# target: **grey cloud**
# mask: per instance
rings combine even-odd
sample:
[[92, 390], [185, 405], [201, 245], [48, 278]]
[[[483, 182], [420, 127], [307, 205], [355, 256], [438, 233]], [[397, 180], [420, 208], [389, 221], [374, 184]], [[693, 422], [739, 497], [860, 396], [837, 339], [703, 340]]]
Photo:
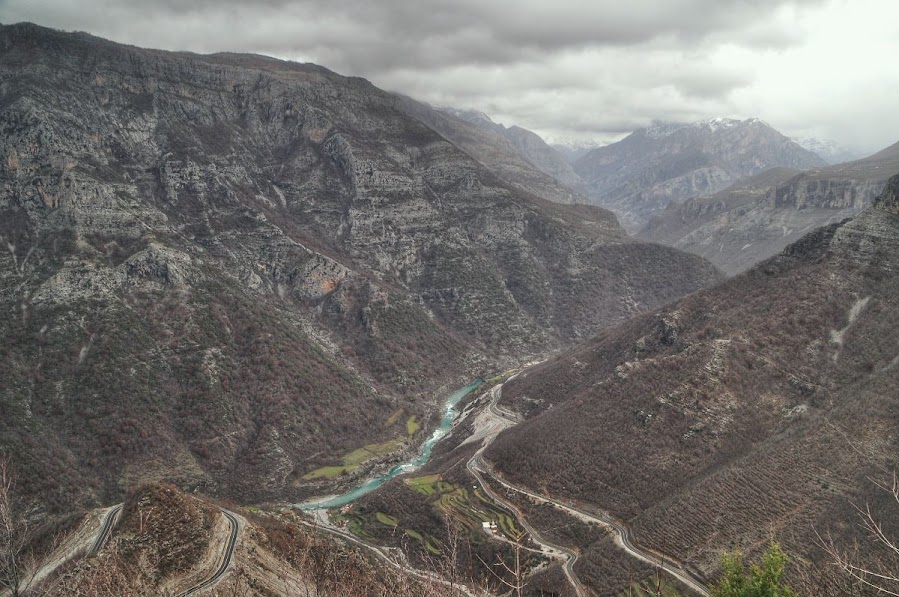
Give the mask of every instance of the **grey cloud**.
[[[824, 106], [819, 93], [804, 100], [796, 76], [822, 77], [822, 69], [807, 69], [817, 58], [813, 52], [788, 75], [771, 76], [771, 70], [784, 70], [778, 57], [815, 40], [820, 24], [804, 26], [807, 15], [841, 6], [829, 0], [378, 0], [82, 0], [0, 0], [0, 21], [9, 22], [25, 20], [69, 30], [77, 29], [135, 45], [206, 52], [245, 51], [319, 63], [340, 73], [367, 77], [380, 86], [434, 103], [478, 109], [549, 136], [613, 138], [656, 119], [687, 120], [717, 116], [758, 117], [799, 130], [815, 129], [863, 138], [877, 146], [899, 129], [875, 125], [875, 112], [866, 113], [863, 102], [844, 92], [834, 106]], [[873, 15], [892, 0], [853, 0], [878, 6], [868, 9]], [[877, 104], [877, 118], [887, 113], [887, 101]], [[848, 115], [856, 115], [866, 122], [857, 125]], [[843, 38], [830, 35], [835, 45]]]
[[[714, 35], [735, 34], [767, 18], [784, 0], [764, 0], [729, 2], [718, 0], [629, 0], [559, 0], [552, 2], [529, 0], [429, 0], [410, 2], [403, 0], [364, 1], [360, 0], [259, 0], [252, 2], [230, 0], [181, 2], [173, 0], [111, 2], [107, 0], [83, 0], [75, 5], [65, 0], [9, 0], [5, 11], [17, 18], [53, 21], [56, 26], [119, 34], [112, 37], [150, 37], [145, 29], [151, 24], [164, 35], [165, 29], [194, 30], [198, 35], [184, 38], [185, 49], [247, 49], [263, 47], [268, 53], [325, 55], [333, 60], [332, 68], [370, 75], [399, 68], [438, 67], [463, 62], [502, 64], [533, 58], [534, 54], [591, 46], [632, 45], [667, 36], [685, 42]], [[791, 4], [808, 4], [821, 0], [792, 0]]]

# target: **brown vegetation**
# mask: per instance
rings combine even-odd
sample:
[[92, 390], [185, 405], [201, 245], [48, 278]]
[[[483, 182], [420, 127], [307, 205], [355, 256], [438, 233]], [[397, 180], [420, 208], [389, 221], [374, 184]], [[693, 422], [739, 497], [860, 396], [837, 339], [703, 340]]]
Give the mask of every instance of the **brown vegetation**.
[[899, 344], [894, 244], [899, 228], [895, 214], [871, 211], [855, 224], [821, 230], [750, 272], [654, 313], [631, 321], [525, 374], [504, 387], [503, 401], [528, 414], [530, 420], [500, 436], [486, 454], [511, 479], [552, 494], [596, 504], [629, 521], [638, 543], [678, 556], [709, 574], [716, 571], [721, 551], [738, 548], [755, 555], [766, 546], [772, 533], [798, 558], [796, 574], [825, 555], [815, 543], [815, 529], [829, 528], [840, 546], [850, 546], [861, 537], [850, 504], [876, 500], [875, 487], [867, 478], [896, 458], [891, 431], [899, 422], [899, 406], [896, 402]]

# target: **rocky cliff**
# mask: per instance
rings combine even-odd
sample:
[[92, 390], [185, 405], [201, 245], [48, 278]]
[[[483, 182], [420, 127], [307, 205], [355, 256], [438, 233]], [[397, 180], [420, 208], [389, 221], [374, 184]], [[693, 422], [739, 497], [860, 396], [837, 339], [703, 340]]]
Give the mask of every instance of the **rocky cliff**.
[[864, 159], [828, 167], [799, 172], [787, 169], [774, 169], [738, 182], [728, 189], [708, 196], [691, 199], [679, 205], [672, 205], [655, 215], [640, 233], [640, 237], [683, 249], [706, 257], [728, 274], [738, 273], [775, 254], [814, 228], [852, 217], [871, 204], [884, 187], [889, 176], [899, 171], [899, 143]]
[[493, 121], [486, 115], [480, 112], [447, 108], [435, 108], [400, 95], [400, 108], [435, 130], [458, 147], [489, 168], [507, 183], [551, 201], [566, 203], [587, 203], [587, 198], [583, 194], [583, 184], [567, 163], [536, 134], [517, 127], [507, 128]]
[[[294, 497], [319, 491], [310, 472], [363, 474], [385, 452], [414, 448], [420, 438], [408, 436], [404, 421], [415, 414], [422, 420], [437, 409], [439, 393], [488, 368], [567, 345], [573, 339], [706, 285], [720, 276], [706, 261], [674, 250], [632, 241], [604, 209], [552, 203], [500, 176], [398, 107], [396, 98], [359, 79], [342, 77], [321, 67], [246, 55], [193, 55], [146, 50], [24, 24], [0, 28], [0, 274], [2, 361], [0, 449], [13, 453], [23, 490], [51, 507], [110, 500], [135, 483], [170, 479], [183, 486], [250, 498]], [[367, 446], [363, 458], [346, 471], [344, 456]]]
[[802, 169], [825, 165], [823, 160], [759, 120], [715, 119], [692, 124], [662, 123], [636, 131], [621, 141], [592, 150], [574, 163], [575, 170], [587, 184], [592, 201], [599, 205], [612, 209], [628, 230], [638, 231], [653, 214], [671, 202], [680, 203], [692, 197], [713, 193], [725, 188], [739, 179], [777, 167]]

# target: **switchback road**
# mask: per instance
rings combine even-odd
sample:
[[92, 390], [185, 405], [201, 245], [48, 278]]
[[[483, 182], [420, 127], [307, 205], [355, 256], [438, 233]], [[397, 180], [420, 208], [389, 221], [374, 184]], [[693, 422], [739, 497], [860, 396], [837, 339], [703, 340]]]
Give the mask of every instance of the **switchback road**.
[[187, 597], [198, 593], [217, 584], [227, 572], [231, 564], [238, 537], [239, 529], [239, 522], [234, 514], [222, 508], [222, 512], [230, 524], [230, 532], [219, 567], [213, 575], [201, 583], [182, 593], [177, 597]]
[[[544, 539], [535, 528], [530, 525], [517, 507], [494, 492], [482, 476], [482, 472], [487, 472], [483, 464], [482, 454], [498, 434], [506, 425], [493, 426], [496, 431], [485, 437], [481, 447], [465, 465], [470, 474], [476, 479], [487, 496], [502, 507], [515, 514], [517, 521], [546, 554], [564, 559], [563, 571], [567, 579], [579, 597], [587, 596], [587, 591], [580, 582], [574, 570], [574, 565], [578, 558], [578, 554], [574, 551], [563, 546], [551, 543]], [[510, 418], [506, 411], [498, 407], [497, 402], [501, 394], [502, 383], [491, 389], [491, 400], [486, 410], [490, 415], [505, 419]]]
[[107, 511], [102, 521], [100, 529], [96, 538], [87, 553], [87, 557], [92, 557], [96, 555], [101, 550], [108, 540], [112, 529], [115, 525], [123, 509], [124, 504], [118, 504]]

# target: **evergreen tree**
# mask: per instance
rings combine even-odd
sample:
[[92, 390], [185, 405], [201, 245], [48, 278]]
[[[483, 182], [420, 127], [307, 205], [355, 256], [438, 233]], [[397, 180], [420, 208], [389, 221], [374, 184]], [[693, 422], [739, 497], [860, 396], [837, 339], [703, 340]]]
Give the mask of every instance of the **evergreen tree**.
[[784, 576], [788, 559], [777, 543], [772, 541], [760, 564], [753, 564], [747, 569], [741, 553], [735, 552], [724, 555], [722, 559], [723, 576], [719, 583], [711, 587], [711, 593], [713, 597], [795, 597], [796, 593], [784, 582]]

